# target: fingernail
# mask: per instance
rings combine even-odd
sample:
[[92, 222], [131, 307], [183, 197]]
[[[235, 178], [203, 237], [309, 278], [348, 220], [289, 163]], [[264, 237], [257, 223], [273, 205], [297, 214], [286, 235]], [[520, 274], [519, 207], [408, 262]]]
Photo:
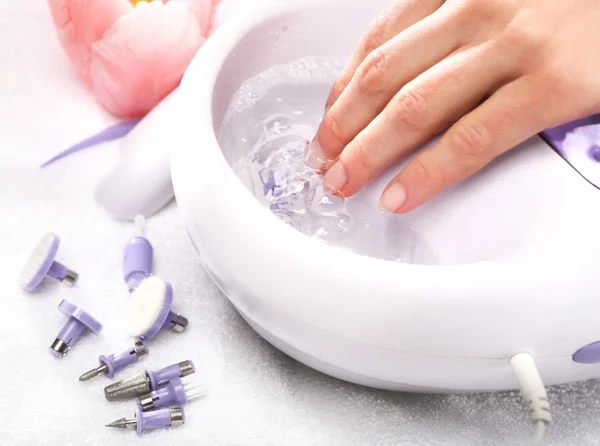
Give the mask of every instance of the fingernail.
[[390, 213], [394, 213], [403, 205], [406, 200], [406, 191], [404, 187], [400, 183], [396, 182], [386, 190], [385, 190], [380, 200], [380, 206], [383, 211]]
[[329, 168], [333, 163], [333, 161], [327, 159], [316, 137], [308, 146], [307, 151], [308, 151], [306, 164], [309, 167], [316, 170], [325, 170]]
[[338, 193], [346, 184], [348, 180], [347, 174], [343, 165], [339, 160], [327, 171], [323, 178], [323, 185], [326, 190], [331, 193], [334, 194]]
[[320, 161], [323, 157], [323, 152], [316, 138], [308, 144], [307, 149], [307, 160], [306, 164], [311, 168], [316, 169], [320, 167]]

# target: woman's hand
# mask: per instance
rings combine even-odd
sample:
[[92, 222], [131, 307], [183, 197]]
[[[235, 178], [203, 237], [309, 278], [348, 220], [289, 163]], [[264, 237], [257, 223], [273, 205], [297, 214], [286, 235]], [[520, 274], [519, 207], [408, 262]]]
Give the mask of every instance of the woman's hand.
[[330, 192], [346, 197], [353, 195], [385, 169], [403, 158], [443, 130], [448, 129], [436, 145], [415, 157], [384, 190], [380, 204], [385, 211], [403, 213], [414, 209], [445, 188], [462, 180], [480, 169], [497, 156], [544, 129], [600, 112], [600, 0], [400, 0], [393, 3], [369, 29], [358, 45], [348, 65], [334, 85], [326, 105], [327, 111], [309, 150], [309, 165], [324, 171], [324, 185]]

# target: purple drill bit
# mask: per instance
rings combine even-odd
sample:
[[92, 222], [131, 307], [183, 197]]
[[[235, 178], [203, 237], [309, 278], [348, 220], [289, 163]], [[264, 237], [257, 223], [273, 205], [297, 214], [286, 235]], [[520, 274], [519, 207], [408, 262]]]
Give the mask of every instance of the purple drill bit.
[[54, 260], [56, 256], [60, 243], [60, 238], [56, 235], [52, 233], [47, 233], [40, 241], [34, 249], [21, 272], [20, 284], [24, 290], [31, 291], [37, 287], [46, 275], [69, 285], [73, 285], [78, 278], [78, 274], [70, 270], [60, 263]]
[[184, 317], [171, 310], [173, 299], [173, 291], [171, 285], [156, 276], [151, 276], [144, 279], [131, 294], [128, 322], [130, 335], [143, 341], [147, 341], [153, 338], [159, 331], [163, 327], [172, 329], [179, 333], [185, 330], [188, 324], [188, 320]]
[[123, 272], [123, 277], [129, 288], [130, 292], [138, 286], [140, 282], [152, 273], [153, 263], [153, 249], [151, 244], [143, 235], [143, 230], [146, 222], [142, 216], [138, 216], [135, 220], [136, 230], [137, 234], [129, 240], [124, 249]]
[[150, 392], [137, 398], [137, 402], [142, 411], [145, 412], [171, 406], [182, 406], [204, 394], [202, 387], [192, 381], [186, 381], [186, 377], [182, 378], [174, 378], [166, 386]]
[[97, 335], [101, 330], [103, 325], [86, 312], [75, 305], [63, 299], [57, 308], [70, 318], [66, 323], [51, 346], [51, 352], [57, 357], [61, 357], [66, 355], [72, 345], [74, 344], [84, 331], [88, 330]]
[[264, 196], [267, 196], [269, 191], [273, 194], [275, 189], [277, 186], [275, 179], [275, 178], [272, 171], [269, 171], [269, 175], [266, 181], [263, 181], [261, 175], [261, 181], [263, 184], [263, 192]]
[[176, 364], [172, 365], [156, 371], [147, 370], [139, 373], [127, 379], [117, 382], [105, 387], [104, 392], [107, 400], [112, 401], [138, 397], [169, 383], [172, 379], [187, 376], [195, 372], [193, 361], [187, 360]]
[[109, 378], [114, 378], [115, 373], [134, 363], [148, 354], [148, 350], [143, 343], [137, 341], [133, 347], [119, 353], [113, 354], [106, 356], [103, 355], [99, 357], [100, 366], [89, 371], [80, 376], [79, 381], [86, 381], [102, 373]]
[[136, 411], [135, 418], [131, 419], [122, 418], [106, 425], [106, 427], [125, 429], [129, 426], [135, 427], [138, 435], [147, 430], [162, 428], [179, 426], [184, 424], [185, 420], [185, 414], [182, 407], [174, 407], [169, 409], [165, 409], [144, 413], [139, 407]]

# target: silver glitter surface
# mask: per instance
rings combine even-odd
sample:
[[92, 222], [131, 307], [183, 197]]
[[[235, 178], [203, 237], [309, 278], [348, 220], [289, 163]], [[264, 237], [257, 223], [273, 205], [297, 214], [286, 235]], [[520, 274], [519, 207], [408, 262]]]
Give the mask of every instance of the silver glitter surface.
[[147, 393], [151, 390], [149, 380], [145, 372], [141, 372], [131, 377], [123, 380], [122, 380], [105, 387], [104, 392], [107, 400], [112, 401], [133, 398]]

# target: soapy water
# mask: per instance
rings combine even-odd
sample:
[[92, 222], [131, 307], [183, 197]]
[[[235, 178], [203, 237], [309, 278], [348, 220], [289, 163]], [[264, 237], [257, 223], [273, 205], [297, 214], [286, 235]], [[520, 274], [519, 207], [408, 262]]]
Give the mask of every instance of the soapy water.
[[324, 190], [321, 176], [305, 165], [307, 144], [314, 136], [323, 114], [323, 107], [331, 86], [346, 60], [340, 59], [305, 58], [290, 64], [274, 67], [245, 82], [235, 94], [225, 115], [219, 134], [219, 139], [225, 155], [236, 173], [253, 194], [281, 220], [303, 233], [335, 247], [382, 259], [408, 263], [437, 264], [436, 256], [422, 236], [403, 222], [401, 217], [383, 213], [379, 208], [377, 200], [367, 197], [363, 190], [347, 200], [328, 193]]

